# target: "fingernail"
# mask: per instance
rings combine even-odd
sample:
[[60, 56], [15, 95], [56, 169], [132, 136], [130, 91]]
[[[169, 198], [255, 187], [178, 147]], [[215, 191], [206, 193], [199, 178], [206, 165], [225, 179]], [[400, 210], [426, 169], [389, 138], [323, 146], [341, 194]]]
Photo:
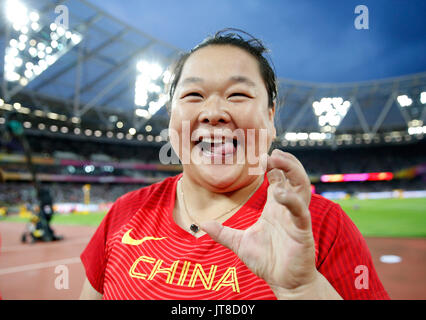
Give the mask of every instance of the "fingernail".
[[272, 153], [273, 155], [274, 153], [279, 155], [281, 156], [285, 156], [285, 152], [279, 149], [274, 149]]
[[281, 181], [282, 179], [282, 174], [279, 169], [273, 169], [268, 172], [267, 177], [270, 184], [276, 183]]

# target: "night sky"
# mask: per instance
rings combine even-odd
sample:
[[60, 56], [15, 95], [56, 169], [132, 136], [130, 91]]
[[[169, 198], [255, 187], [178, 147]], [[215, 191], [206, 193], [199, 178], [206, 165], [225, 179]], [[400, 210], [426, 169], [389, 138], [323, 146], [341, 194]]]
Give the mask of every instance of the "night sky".
[[[426, 0], [370, 0], [366, 1], [342, 0], [186, 0], [179, 1], [173, 0], [152, 1], [140, 0], [89, 0], [94, 4], [127, 23], [155, 37], [185, 50], [190, 49], [207, 36], [222, 28], [233, 27], [242, 29], [261, 39], [271, 51], [271, 57], [279, 77], [314, 82], [347, 82], [377, 79], [397, 76], [426, 71]], [[354, 13], [356, 5], [366, 5], [368, 9], [368, 29], [357, 30], [353, 24], [358, 14]]]

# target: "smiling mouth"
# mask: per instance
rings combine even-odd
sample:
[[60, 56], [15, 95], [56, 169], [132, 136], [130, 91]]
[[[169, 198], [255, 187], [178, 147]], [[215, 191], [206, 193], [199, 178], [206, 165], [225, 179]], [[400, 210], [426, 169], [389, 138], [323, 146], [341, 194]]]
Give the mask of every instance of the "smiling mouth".
[[239, 145], [238, 140], [234, 138], [218, 137], [213, 138], [205, 137], [200, 137], [194, 144], [200, 151], [204, 156], [211, 157], [224, 157], [233, 156], [237, 151]]

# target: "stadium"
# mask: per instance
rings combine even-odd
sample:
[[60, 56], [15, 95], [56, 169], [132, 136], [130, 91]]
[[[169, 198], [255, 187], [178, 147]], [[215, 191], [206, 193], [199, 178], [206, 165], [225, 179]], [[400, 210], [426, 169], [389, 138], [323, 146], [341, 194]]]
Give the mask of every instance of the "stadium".
[[[179, 57], [183, 50], [134, 27], [85, 0], [59, 1], [40, 0], [36, 1], [6, 1], [1, 9], [0, 46], [4, 58], [1, 64], [0, 125], [0, 177], [0, 293], [3, 299], [78, 299], [84, 279], [84, 270], [78, 257], [114, 201], [126, 193], [158, 182], [182, 172], [182, 166], [176, 161], [164, 162], [159, 159], [160, 150], [169, 143], [168, 131], [169, 115], [165, 107], [168, 97], [164, 92], [170, 78], [169, 65]], [[426, 231], [426, 72], [357, 82], [321, 83], [279, 78], [278, 102], [275, 123], [278, 133], [272, 147], [293, 153], [304, 166], [312, 183], [312, 191], [340, 204], [366, 238], [379, 276], [392, 299], [425, 299]], [[47, 189], [53, 201], [52, 227], [64, 240], [44, 243], [22, 243], [22, 234], [30, 222], [40, 211], [39, 193]], [[69, 290], [54, 289], [57, 265], [68, 265], [70, 276]], [[65, 9], [69, 13], [68, 28], [63, 28], [64, 19], [58, 19]], [[43, 288], [42, 281], [50, 283], [49, 288]]]

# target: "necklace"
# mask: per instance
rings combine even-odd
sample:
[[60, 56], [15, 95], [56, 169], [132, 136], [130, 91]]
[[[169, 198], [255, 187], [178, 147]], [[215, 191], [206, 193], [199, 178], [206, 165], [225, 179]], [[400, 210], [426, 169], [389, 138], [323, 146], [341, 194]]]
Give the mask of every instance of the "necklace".
[[[185, 212], [187, 215], [194, 223], [191, 224], [189, 229], [194, 233], [197, 233], [200, 229], [199, 224], [196, 219], [193, 218], [191, 214], [190, 214], [186, 204], [181, 184], [182, 178], [178, 180], [178, 187], [180, 196], [184, 205]], [[219, 219], [227, 214], [228, 214], [235, 210], [246, 202], [254, 193], [257, 189], [257, 186], [252, 193], [249, 196], [236, 206], [225, 212], [213, 219], [215, 220]]]

